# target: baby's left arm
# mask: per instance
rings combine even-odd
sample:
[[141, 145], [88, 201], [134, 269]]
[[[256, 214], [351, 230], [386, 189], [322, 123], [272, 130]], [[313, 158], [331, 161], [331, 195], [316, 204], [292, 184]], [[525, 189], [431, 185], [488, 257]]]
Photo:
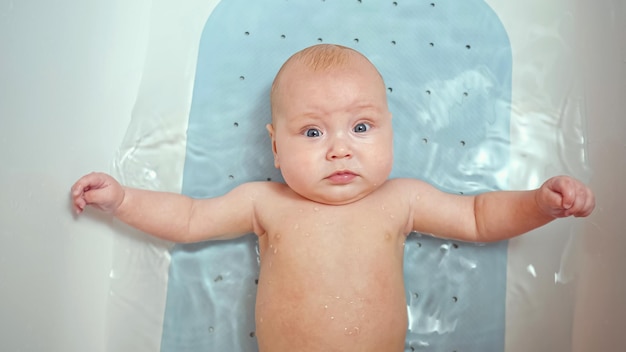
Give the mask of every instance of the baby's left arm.
[[583, 217], [590, 215], [595, 206], [595, 199], [591, 190], [581, 182], [573, 178], [565, 176], [558, 176], [549, 179], [538, 189], [527, 191], [499, 191], [489, 192], [474, 196], [455, 196], [431, 190], [427, 193], [431, 205], [427, 207], [420, 206], [420, 211], [416, 211], [414, 217], [414, 230], [423, 231], [444, 237], [473, 242], [489, 242], [502, 240], [517, 236], [544, 225], [557, 218], [570, 216]]
[[478, 241], [495, 241], [520, 235], [538, 227], [542, 226], [555, 219], [569, 216], [584, 217], [590, 215], [595, 206], [595, 198], [591, 190], [580, 181], [566, 176], [559, 176], [548, 179], [539, 189], [529, 191], [509, 192], [492, 192], [476, 196], [474, 210], [475, 215]]

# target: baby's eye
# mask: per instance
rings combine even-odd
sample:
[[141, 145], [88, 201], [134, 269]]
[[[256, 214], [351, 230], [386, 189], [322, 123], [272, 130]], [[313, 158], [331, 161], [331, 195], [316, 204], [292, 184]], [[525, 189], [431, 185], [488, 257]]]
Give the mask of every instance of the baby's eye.
[[354, 128], [354, 132], [358, 133], [362, 133], [368, 131], [371, 127], [369, 124], [365, 123], [358, 123]]
[[310, 128], [305, 131], [305, 135], [308, 137], [320, 137], [321, 135], [321, 131], [318, 129], [314, 128]]

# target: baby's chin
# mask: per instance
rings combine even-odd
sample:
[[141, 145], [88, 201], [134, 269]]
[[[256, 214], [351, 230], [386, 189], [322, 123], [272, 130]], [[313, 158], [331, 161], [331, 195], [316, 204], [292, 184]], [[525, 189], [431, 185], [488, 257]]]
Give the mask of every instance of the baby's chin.
[[300, 192], [296, 191], [301, 197], [313, 202], [325, 205], [335, 206], [339, 206], [346, 205], [356, 202], [366, 197], [375, 191], [379, 187], [373, 187], [368, 189], [362, 190], [358, 192], [338, 192], [316, 193], [312, 193]]

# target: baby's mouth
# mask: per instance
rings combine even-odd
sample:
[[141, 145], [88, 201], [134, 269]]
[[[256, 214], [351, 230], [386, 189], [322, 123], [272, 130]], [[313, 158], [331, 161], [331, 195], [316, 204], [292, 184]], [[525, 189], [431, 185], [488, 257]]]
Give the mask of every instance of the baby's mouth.
[[331, 183], [336, 184], [345, 184], [349, 183], [355, 179], [358, 175], [355, 173], [351, 171], [347, 170], [341, 170], [335, 172], [327, 177], [326, 179], [330, 181]]

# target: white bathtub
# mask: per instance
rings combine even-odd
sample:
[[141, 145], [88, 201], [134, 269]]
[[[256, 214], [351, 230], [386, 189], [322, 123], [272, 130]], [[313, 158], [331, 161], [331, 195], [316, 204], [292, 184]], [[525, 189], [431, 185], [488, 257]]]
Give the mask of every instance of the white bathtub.
[[[0, 0], [0, 182], [2, 198], [0, 211], [0, 351], [108, 351], [107, 346], [123, 346], [130, 351], [158, 351], [158, 333], [144, 335], [159, 323], [135, 321], [121, 324], [118, 314], [120, 306], [110, 307], [111, 268], [125, 256], [113, 243], [115, 238], [124, 236], [129, 243], [145, 241], [109, 219], [93, 214], [75, 220], [70, 214], [68, 188], [77, 176], [93, 170], [109, 170], [127, 130], [133, 109], [150, 109], [146, 102], [136, 98], [152, 84], [141, 77], [146, 67], [168, 64], [149, 47], [151, 32], [168, 30], [154, 21], [154, 12], [163, 2], [114, 0], [104, 3], [63, 0], [54, 4], [32, 0], [16, 1]], [[525, 112], [559, 114], [551, 108], [565, 106], [563, 96], [579, 107], [586, 121], [584, 141], [574, 134], [564, 135], [586, 145], [570, 154], [551, 160], [540, 160], [531, 176], [538, 180], [560, 171], [588, 179], [597, 196], [597, 209], [589, 219], [565, 220], [511, 241], [509, 251], [506, 321], [506, 351], [616, 351], [626, 349], [626, 303], [626, 277], [620, 270], [626, 266], [626, 213], [620, 197], [626, 197], [626, 188], [622, 184], [626, 174], [626, 2], [618, 0], [525, 1], [514, 5], [504, 0], [488, 0], [508, 31], [514, 57], [513, 102], [523, 118]], [[216, 2], [193, 0], [170, 11], [173, 20], [193, 7], [198, 29], [177, 34], [185, 38], [199, 36], [203, 20]], [[163, 73], [163, 79], [185, 88], [193, 74], [188, 67], [175, 67]], [[556, 71], [572, 73], [581, 84], [572, 91], [562, 91], [561, 80], [571, 78], [552, 74]], [[548, 68], [538, 81], [529, 83], [524, 70], [532, 65]], [[547, 48], [556, 44], [566, 46], [574, 54], [570, 57], [554, 57]], [[523, 170], [522, 143], [512, 147], [512, 162]], [[191, 91], [183, 89], [176, 92], [154, 90], [156, 94], [184, 99]], [[512, 133], [535, 130], [513, 116]], [[158, 306], [163, 294], [145, 295], [145, 300]], [[156, 262], [157, 270], [166, 270], [167, 262]], [[534, 96], [527, 85], [538, 84]], [[521, 176], [520, 186], [532, 183]], [[185, 111], [185, 105], [171, 107], [177, 111]], [[532, 132], [526, 143], [533, 143]], [[577, 164], [566, 160], [584, 160]]]

